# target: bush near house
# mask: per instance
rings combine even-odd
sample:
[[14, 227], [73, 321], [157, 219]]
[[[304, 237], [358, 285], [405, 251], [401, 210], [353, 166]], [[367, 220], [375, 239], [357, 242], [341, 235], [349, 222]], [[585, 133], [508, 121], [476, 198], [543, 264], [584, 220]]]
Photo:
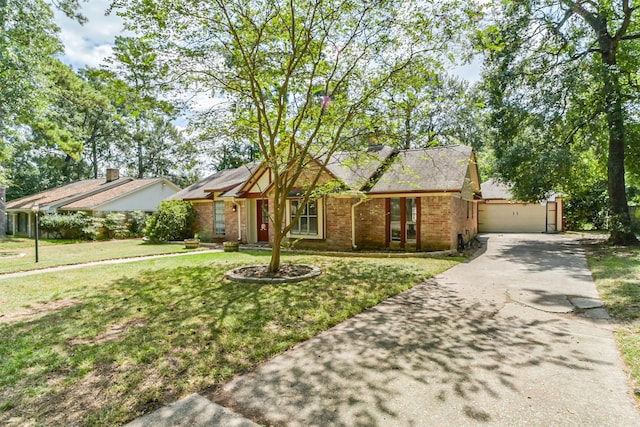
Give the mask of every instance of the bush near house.
[[149, 217], [145, 229], [145, 236], [155, 242], [162, 241], [181, 240], [192, 237], [195, 223], [195, 212], [191, 202], [179, 200], [169, 200], [161, 203], [156, 212]]
[[73, 240], [82, 239], [91, 239], [93, 218], [82, 212], [71, 214], [52, 214], [39, 216], [39, 227], [41, 232], [47, 234], [56, 239], [69, 239]]
[[140, 237], [144, 236], [144, 231], [146, 224], [147, 218], [147, 214], [140, 211], [137, 211], [129, 213], [128, 218], [128, 226], [129, 232], [131, 237]]
[[143, 212], [137, 211], [128, 215], [124, 213], [116, 212], [108, 213], [105, 218], [99, 217], [92, 217], [83, 212], [79, 212], [71, 214], [56, 214], [44, 215], [39, 218], [39, 225], [41, 232], [50, 237], [56, 239], [64, 239], [77, 240], [81, 239], [92, 240], [101, 240], [118, 239], [136, 237], [141, 237], [146, 223], [146, 216]]

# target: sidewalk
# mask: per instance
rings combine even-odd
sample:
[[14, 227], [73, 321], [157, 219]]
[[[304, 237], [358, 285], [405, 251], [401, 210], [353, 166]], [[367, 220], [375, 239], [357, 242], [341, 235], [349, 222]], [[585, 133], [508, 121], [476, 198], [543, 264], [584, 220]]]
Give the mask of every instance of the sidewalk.
[[82, 268], [90, 266], [128, 263], [151, 259], [160, 258], [185, 256], [214, 252], [222, 252], [222, 249], [210, 249], [191, 252], [154, 255], [152, 255], [128, 258], [122, 258], [98, 261], [94, 261], [85, 263], [50, 267], [40, 269], [16, 272], [8, 273], [0, 273], [0, 280], [4, 279], [27, 276], [50, 272], [54, 272]]

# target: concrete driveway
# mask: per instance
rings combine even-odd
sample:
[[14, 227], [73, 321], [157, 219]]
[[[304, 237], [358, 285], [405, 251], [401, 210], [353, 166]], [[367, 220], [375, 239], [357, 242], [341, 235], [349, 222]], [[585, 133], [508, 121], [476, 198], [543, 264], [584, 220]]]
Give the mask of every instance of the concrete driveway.
[[598, 307], [598, 296], [581, 250], [576, 242], [558, 235], [495, 235], [483, 236], [486, 245], [481, 255], [448, 271], [337, 326], [263, 365], [248, 375], [236, 378], [215, 394], [207, 397], [261, 423], [288, 426], [440, 426], [491, 425], [514, 426], [623, 426], [640, 425], [639, 415], [604, 311]]

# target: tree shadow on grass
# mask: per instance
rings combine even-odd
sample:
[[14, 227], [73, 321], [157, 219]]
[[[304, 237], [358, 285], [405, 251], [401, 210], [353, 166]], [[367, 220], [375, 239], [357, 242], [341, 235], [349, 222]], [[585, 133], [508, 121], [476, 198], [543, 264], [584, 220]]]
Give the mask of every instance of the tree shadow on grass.
[[0, 352], [3, 356], [0, 373], [0, 421], [45, 422], [50, 425], [90, 424], [119, 424], [144, 414], [189, 393], [214, 389], [221, 383], [271, 357], [417, 282], [421, 275], [407, 266], [371, 263], [364, 261], [339, 261], [319, 260], [326, 273], [321, 277], [304, 283], [275, 285], [243, 284], [223, 280], [224, 272], [238, 264], [222, 262], [202, 267], [177, 267], [143, 272], [133, 277], [123, 277], [113, 280], [107, 288], [97, 292], [88, 291], [79, 304], [29, 321], [0, 325]]

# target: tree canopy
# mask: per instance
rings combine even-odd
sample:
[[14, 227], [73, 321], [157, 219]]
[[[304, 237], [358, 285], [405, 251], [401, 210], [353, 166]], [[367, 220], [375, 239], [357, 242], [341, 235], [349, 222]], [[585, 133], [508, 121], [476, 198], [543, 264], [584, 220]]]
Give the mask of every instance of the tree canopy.
[[637, 127], [638, 59], [640, 32], [638, 17], [640, 13], [629, 1], [527, 0], [503, 2], [494, 12], [497, 21], [488, 31], [490, 43], [485, 44], [488, 54], [485, 82], [492, 110], [492, 124], [495, 130], [493, 146], [497, 161], [497, 169], [505, 179], [515, 183], [516, 194], [526, 200], [540, 200], [551, 190], [560, 190], [579, 185], [579, 181], [592, 174], [604, 163], [607, 172], [611, 241], [618, 243], [633, 243], [637, 240], [631, 231], [625, 189], [625, 157], [636, 158], [640, 149], [636, 140], [629, 138], [631, 129]]

